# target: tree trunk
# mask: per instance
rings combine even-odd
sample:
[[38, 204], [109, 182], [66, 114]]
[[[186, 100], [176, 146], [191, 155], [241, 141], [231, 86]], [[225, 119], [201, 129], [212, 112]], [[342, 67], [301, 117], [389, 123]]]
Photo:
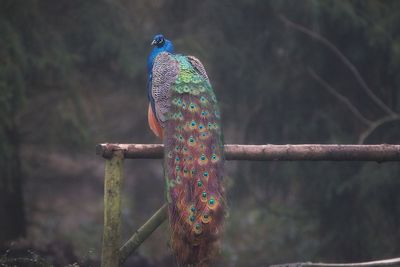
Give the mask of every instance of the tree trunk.
[[0, 159], [0, 240], [0, 244], [3, 244], [8, 241], [25, 236], [26, 232], [26, 227], [22, 189], [22, 177], [19, 150], [19, 140], [18, 131], [14, 122], [10, 127], [0, 125], [0, 131], [3, 130], [4, 138], [0, 143], [1, 148]]

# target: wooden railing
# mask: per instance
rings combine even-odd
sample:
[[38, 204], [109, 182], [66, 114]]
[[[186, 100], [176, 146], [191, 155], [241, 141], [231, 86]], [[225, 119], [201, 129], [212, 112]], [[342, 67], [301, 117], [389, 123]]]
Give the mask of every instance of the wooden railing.
[[[120, 247], [121, 241], [121, 189], [123, 181], [123, 159], [133, 159], [137, 158], [158, 159], [163, 158], [163, 145], [159, 144], [98, 144], [95, 152], [106, 159], [105, 172], [104, 201], [104, 226], [102, 252], [102, 267], [116, 267], [123, 263], [140, 245], [167, 217], [166, 213], [167, 207], [165, 203], [142, 227], [140, 227], [126, 243]], [[383, 144], [379, 145], [357, 145], [304, 144], [300, 145], [225, 145], [225, 160], [271, 161], [373, 161], [377, 162], [400, 161], [400, 145]], [[400, 258], [366, 263], [357, 263], [350, 265], [315, 263], [298, 263], [279, 265], [275, 266], [354, 266], [372, 266], [396, 264], [400, 263]]]

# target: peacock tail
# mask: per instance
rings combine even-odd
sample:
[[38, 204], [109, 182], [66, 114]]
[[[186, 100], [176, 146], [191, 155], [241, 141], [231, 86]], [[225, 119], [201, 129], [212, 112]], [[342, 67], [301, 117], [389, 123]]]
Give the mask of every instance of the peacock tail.
[[[219, 110], [216, 97], [205, 73], [204, 69], [197, 59], [180, 55], [170, 55], [177, 64], [177, 73], [169, 91], [169, 108], [165, 114], [164, 135], [165, 154], [164, 167], [166, 190], [166, 197], [169, 204], [169, 220], [171, 228], [171, 245], [176, 255], [179, 266], [207, 266], [219, 251], [219, 241], [222, 230], [224, 207], [223, 188], [221, 183], [223, 172], [223, 144]], [[196, 66], [197, 61], [200, 65]]]

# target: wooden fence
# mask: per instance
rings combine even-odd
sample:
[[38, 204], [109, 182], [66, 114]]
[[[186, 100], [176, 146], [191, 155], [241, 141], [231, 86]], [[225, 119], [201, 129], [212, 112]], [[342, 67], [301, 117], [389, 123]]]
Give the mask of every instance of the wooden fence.
[[[96, 148], [96, 154], [105, 158], [104, 212], [104, 226], [102, 252], [102, 267], [116, 267], [122, 264], [140, 245], [167, 217], [167, 208], [165, 204], [121, 246], [121, 189], [123, 181], [123, 159], [133, 159], [137, 158], [158, 159], [163, 158], [163, 145], [159, 144], [98, 144]], [[400, 145], [381, 144], [377, 145], [355, 145], [304, 144], [300, 145], [225, 145], [225, 160], [271, 161], [373, 161], [377, 162], [400, 161]], [[360, 263], [338, 264], [314, 263], [309, 262], [274, 265], [274, 267], [327, 266], [333, 267], [338, 266], [378, 266], [400, 264], [400, 258]]]

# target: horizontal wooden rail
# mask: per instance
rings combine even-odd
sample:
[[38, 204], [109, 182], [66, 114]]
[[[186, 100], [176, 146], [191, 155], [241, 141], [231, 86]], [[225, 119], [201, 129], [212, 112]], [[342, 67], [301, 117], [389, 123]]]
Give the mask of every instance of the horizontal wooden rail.
[[[225, 156], [226, 160], [272, 161], [374, 161], [378, 162], [393, 161], [400, 161], [400, 145], [381, 144], [377, 145], [343, 145], [321, 144], [280, 145], [243, 145], [231, 144], [225, 146]], [[124, 158], [139, 158], [158, 159], [163, 157], [163, 144], [97, 144], [95, 153], [106, 158], [111, 158], [114, 152], [123, 150]]]
[[270, 267], [365, 267], [380, 266], [399, 265], [400, 263], [400, 258], [393, 258], [391, 259], [379, 260], [366, 262], [352, 263], [316, 263], [308, 262], [290, 263], [274, 265], [270, 265]]

